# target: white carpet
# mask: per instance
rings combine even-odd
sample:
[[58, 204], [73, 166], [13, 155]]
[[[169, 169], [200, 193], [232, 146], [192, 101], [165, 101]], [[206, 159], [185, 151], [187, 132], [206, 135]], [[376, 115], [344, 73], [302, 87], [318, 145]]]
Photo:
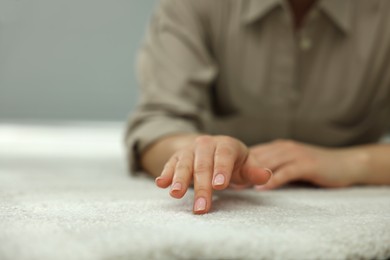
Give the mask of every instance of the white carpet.
[[214, 212], [203, 216], [196, 216], [191, 213], [192, 201], [192, 191], [182, 200], [170, 199], [167, 191], [157, 189], [152, 181], [146, 178], [131, 178], [127, 175], [121, 143], [122, 125], [117, 124], [30, 126], [2, 124], [0, 128], [0, 259], [204, 259], [384, 259], [390, 257], [390, 187], [359, 187], [347, 189], [331, 190], [297, 187], [292, 187], [277, 191], [261, 192], [250, 190], [221, 192], [215, 195]]

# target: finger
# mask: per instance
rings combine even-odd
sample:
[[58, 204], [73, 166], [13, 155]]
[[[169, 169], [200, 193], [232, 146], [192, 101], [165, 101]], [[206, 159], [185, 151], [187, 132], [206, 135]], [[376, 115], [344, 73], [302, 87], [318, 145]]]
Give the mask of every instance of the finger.
[[283, 167], [276, 172], [275, 173], [272, 179], [266, 184], [260, 187], [256, 187], [256, 189], [261, 190], [269, 190], [278, 188], [292, 181], [299, 180], [303, 179], [303, 171], [299, 169], [297, 165], [293, 164], [289, 164], [288, 166]]
[[296, 155], [287, 151], [279, 149], [278, 149], [276, 150], [275, 150], [271, 153], [267, 153], [256, 156], [256, 160], [258, 160], [259, 164], [260, 164], [272, 170], [272, 171], [276, 171], [281, 167], [286, 164], [290, 163], [295, 160]]
[[222, 143], [218, 144], [215, 150], [214, 158], [213, 189], [220, 190], [225, 189], [229, 185], [232, 173], [234, 169], [237, 158], [238, 153], [234, 146], [226, 142], [227, 143]]
[[172, 156], [164, 166], [164, 167], [160, 176], [155, 179], [155, 182], [158, 187], [162, 188], [166, 188], [170, 185], [171, 185], [175, 169], [178, 159], [176, 155], [175, 155], [173, 156]]
[[194, 168], [194, 184], [195, 200], [193, 209], [194, 213], [198, 214], [202, 214], [206, 213], [210, 210], [211, 206], [212, 188], [211, 179], [212, 181], [213, 167], [214, 153], [215, 147], [214, 142], [212, 138], [208, 136], [200, 136], [196, 141], [195, 151]]
[[280, 149], [280, 144], [284, 141], [278, 140], [274, 140], [276, 141], [273, 141], [250, 147], [251, 153], [252, 151], [255, 155], [259, 155], [268, 153], [272, 153], [275, 151]]
[[183, 151], [178, 161], [177, 161], [175, 169], [171, 188], [170, 193], [171, 196], [175, 198], [182, 198], [185, 194], [191, 181], [193, 172], [194, 157], [193, 152], [192, 150], [185, 150], [187, 151]]
[[290, 152], [290, 149], [286, 149], [292, 146], [292, 143], [288, 141], [278, 140], [262, 145], [256, 146], [250, 150], [251, 153], [259, 163], [263, 166], [275, 171], [284, 164], [291, 162], [295, 158], [295, 154]]
[[249, 155], [248, 158], [242, 167], [240, 173], [241, 179], [248, 183], [250, 183], [254, 185], [263, 185], [267, 183], [271, 178], [273, 174], [271, 170], [267, 168], [261, 167], [258, 163], [253, 157], [252, 155]]

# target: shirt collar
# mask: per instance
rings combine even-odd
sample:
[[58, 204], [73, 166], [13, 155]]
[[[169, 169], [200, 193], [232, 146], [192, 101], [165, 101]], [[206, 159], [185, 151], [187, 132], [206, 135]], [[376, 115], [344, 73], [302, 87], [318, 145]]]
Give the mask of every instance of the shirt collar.
[[[318, 6], [340, 30], [346, 33], [350, 31], [352, 24], [352, 19], [351, 0], [319, 0]], [[257, 21], [261, 19], [277, 7], [283, 5], [285, 0], [245, 0], [244, 3], [242, 18], [244, 23], [247, 24]]]
[[324, 0], [320, 2], [320, 7], [335, 25], [342, 31], [346, 33], [347, 33], [351, 30], [352, 24], [352, 7], [351, 0]]
[[270, 12], [279, 5], [281, 4], [282, 0], [247, 0], [242, 2], [244, 3], [242, 14], [242, 18], [244, 23], [247, 24], [260, 20], [262, 18]]

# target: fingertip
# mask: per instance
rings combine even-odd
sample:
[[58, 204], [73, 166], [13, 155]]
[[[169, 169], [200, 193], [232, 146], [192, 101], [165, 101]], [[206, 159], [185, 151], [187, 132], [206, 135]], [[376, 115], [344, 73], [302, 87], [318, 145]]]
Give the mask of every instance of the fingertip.
[[172, 190], [170, 192], [170, 196], [176, 199], [181, 199], [185, 194], [186, 193], [182, 191]]
[[208, 203], [207, 200], [205, 197], [197, 197], [194, 203], [193, 212], [195, 214], [204, 214], [208, 213], [208, 212], [210, 208], [210, 204], [209, 206], [210, 200]]
[[224, 174], [218, 173], [213, 179], [213, 184], [212, 182], [213, 189], [217, 190], [221, 190], [226, 189], [228, 185], [227, 180], [227, 179]]
[[171, 197], [178, 199], [182, 198], [185, 194], [186, 193], [186, 189], [181, 183], [177, 182], [176, 183], [172, 185], [170, 192]]
[[160, 185], [161, 177], [157, 177], [156, 179], [155, 177], [155, 185], [159, 187]]
[[167, 180], [160, 176], [161, 177], [157, 177], [155, 180], [156, 187], [157, 185], [160, 188], [167, 188], [170, 184]]
[[255, 167], [257, 168], [252, 168], [250, 171], [250, 178], [253, 184], [258, 185], [263, 185], [269, 182], [270, 179], [272, 178], [273, 174], [271, 170], [267, 168], [259, 168]]
[[264, 168], [263, 170], [265, 171], [266, 175], [268, 175], [268, 177], [266, 177], [266, 182], [265, 182], [266, 184], [270, 182], [270, 179], [271, 181], [274, 175], [272, 170], [268, 168]]
[[273, 176], [273, 171], [271, 169], [267, 168], [263, 168], [268, 174], [269, 172], [270, 178]]

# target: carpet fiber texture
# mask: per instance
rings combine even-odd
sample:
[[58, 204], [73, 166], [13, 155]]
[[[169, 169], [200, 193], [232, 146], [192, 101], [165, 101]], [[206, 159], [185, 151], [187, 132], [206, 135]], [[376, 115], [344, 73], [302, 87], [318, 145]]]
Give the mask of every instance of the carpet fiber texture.
[[170, 198], [167, 190], [156, 189], [152, 180], [145, 177], [130, 177], [127, 173], [121, 138], [123, 126], [118, 124], [105, 125], [61, 124], [48, 126], [2, 124], [0, 128], [0, 259], [312, 259], [385, 259], [390, 257], [390, 187], [358, 187], [343, 189], [324, 189], [296, 186], [273, 191], [261, 192], [253, 190], [235, 191], [215, 192], [213, 212], [202, 216], [193, 215], [191, 210], [193, 194], [192, 190], [181, 201]]

